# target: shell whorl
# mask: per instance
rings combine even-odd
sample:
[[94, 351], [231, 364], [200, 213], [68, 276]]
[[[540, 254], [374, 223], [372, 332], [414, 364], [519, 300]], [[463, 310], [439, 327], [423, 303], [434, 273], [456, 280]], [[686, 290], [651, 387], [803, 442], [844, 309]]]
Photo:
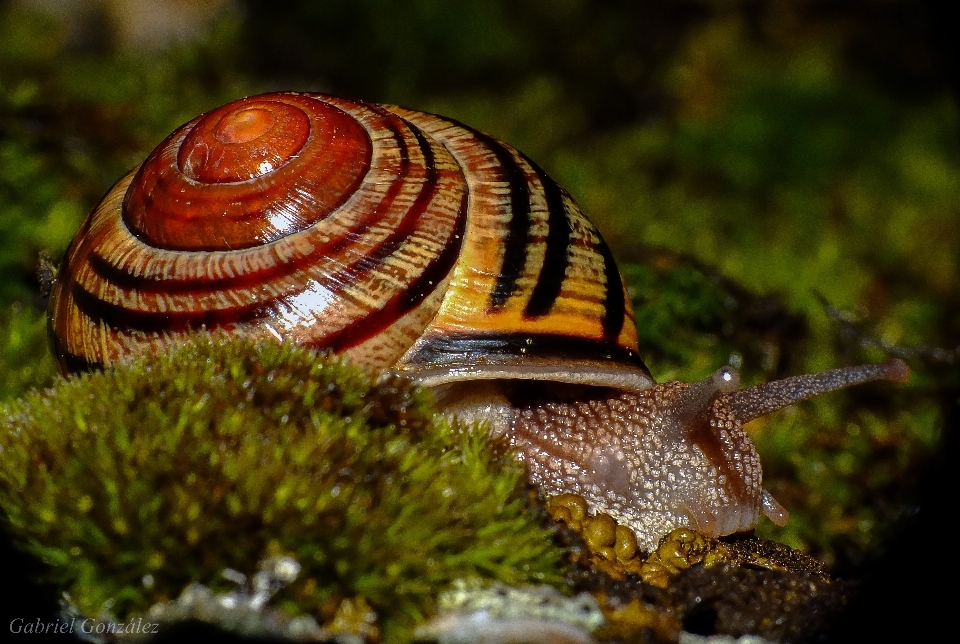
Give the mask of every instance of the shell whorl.
[[65, 370], [95, 367], [168, 342], [196, 328], [224, 328], [258, 336], [276, 336], [345, 353], [372, 368], [394, 367], [432, 385], [458, 379], [529, 377], [642, 389], [653, 383], [638, 356], [633, 311], [608, 247], [566, 192], [518, 151], [466, 126], [431, 114], [319, 95], [284, 93], [249, 97], [210, 111], [176, 130], [144, 162], [116, 184], [87, 219], [63, 262], [51, 296], [51, 328], [56, 352]]

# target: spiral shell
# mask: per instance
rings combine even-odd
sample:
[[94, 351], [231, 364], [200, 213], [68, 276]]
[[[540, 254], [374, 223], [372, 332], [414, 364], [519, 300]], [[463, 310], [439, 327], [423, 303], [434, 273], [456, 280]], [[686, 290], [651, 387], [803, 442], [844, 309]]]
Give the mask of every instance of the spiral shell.
[[146, 160], [117, 183], [85, 221], [62, 265], [51, 299], [51, 336], [64, 371], [101, 366], [146, 349], [155, 349], [195, 329], [224, 328], [257, 337], [276, 336], [345, 354], [373, 369], [396, 368], [429, 385], [478, 378], [531, 378], [645, 389], [653, 382], [639, 358], [632, 307], [609, 249], [569, 195], [523, 154], [481, 132], [432, 114], [311, 94], [281, 93], [244, 98], [199, 116], [170, 135]]

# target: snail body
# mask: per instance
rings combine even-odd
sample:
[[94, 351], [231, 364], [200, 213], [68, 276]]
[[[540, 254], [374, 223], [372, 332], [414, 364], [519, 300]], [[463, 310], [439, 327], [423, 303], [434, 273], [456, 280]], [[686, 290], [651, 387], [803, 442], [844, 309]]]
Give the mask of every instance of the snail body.
[[595, 511], [607, 512], [636, 530], [641, 546], [649, 550], [673, 527], [688, 525], [715, 536], [750, 529], [762, 513], [784, 523], [787, 514], [762, 488], [759, 458], [740, 424], [751, 418], [825, 391], [867, 380], [906, 378], [902, 362], [840, 370], [739, 390], [737, 372], [726, 367], [702, 382], [656, 384], [640, 358], [632, 306], [609, 248], [566, 191], [518, 151], [478, 131], [437, 115], [313, 94], [283, 93], [244, 98], [197, 117], [174, 132], [140, 165], [114, 185], [84, 223], [66, 255], [51, 292], [50, 325], [54, 350], [64, 372], [96, 368], [145, 350], [157, 350], [196, 329], [217, 328], [254, 337], [278, 337], [343, 354], [372, 370], [394, 369], [433, 389], [450, 413], [486, 419], [513, 444], [533, 480], [548, 491], [581, 493]]

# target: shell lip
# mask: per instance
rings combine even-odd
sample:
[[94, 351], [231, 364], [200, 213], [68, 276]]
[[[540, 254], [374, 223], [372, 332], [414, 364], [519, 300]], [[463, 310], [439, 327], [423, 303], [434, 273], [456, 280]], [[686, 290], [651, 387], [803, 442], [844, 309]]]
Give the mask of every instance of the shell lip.
[[401, 372], [410, 377], [423, 387], [435, 387], [452, 383], [474, 380], [536, 380], [614, 388], [627, 391], [642, 391], [653, 387], [655, 383], [650, 376], [642, 371], [621, 366], [612, 366], [579, 362], [576, 367], [551, 365], [545, 360], [515, 364], [504, 363], [500, 364], [464, 363], [431, 368], [398, 368]]
[[423, 335], [395, 367], [426, 386], [435, 386], [453, 382], [477, 379], [528, 379], [610, 387], [627, 390], [640, 391], [653, 387], [656, 383], [634, 349], [607, 340], [554, 334], [492, 333], [483, 334], [437, 333]]

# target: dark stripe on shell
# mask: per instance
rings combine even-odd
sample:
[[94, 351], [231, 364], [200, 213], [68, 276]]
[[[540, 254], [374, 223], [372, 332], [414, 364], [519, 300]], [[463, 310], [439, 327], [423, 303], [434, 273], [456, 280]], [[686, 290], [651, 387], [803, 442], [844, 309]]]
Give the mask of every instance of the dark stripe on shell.
[[540, 317], [549, 313], [560, 294], [568, 263], [568, 252], [572, 231], [565, 207], [563, 190], [553, 181], [537, 165], [530, 162], [537, 174], [543, 187], [548, 211], [548, 229], [544, 259], [536, 282], [524, 312], [526, 318]]
[[[363, 238], [368, 232], [382, 217], [384, 212], [388, 211], [396, 198], [402, 190], [410, 172], [410, 157], [407, 143], [397, 124], [398, 120], [407, 125], [414, 134], [419, 137], [419, 131], [400, 119], [394, 114], [377, 106], [369, 106], [376, 112], [387, 119], [385, 125], [392, 134], [397, 145], [400, 161], [398, 171], [382, 201], [366, 216], [339, 239], [333, 241], [323, 254], [331, 254], [340, 252], [354, 240]], [[424, 166], [428, 173], [434, 171], [425, 153]], [[429, 159], [433, 159], [432, 152]]]
[[401, 318], [405, 314], [411, 311], [436, 290], [453, 268], [459, 256], [465, 225], [468, 196], [464, 195], [459, 209], [457, 225], [451, 238], [444, 246], [443, 251], [432, 259], [420, 276], [405, 289], [397, 293], [379, 310], [371, 313], [360, 322], [341, 331], [333, 337], [323, 338], [317, 345], [329, 347], [335, 352], [340, 352], [356, 346], [378, 334]]
[[[133, 290], [145, 293], [188, 294], [200, 295], [231, 289], [249, 289], [270, 281], [278, 280], [298, 272], [314, 264], [317, 258], [332, 255], [343, 250], [350, 242], [364, 237], [371, 227], [381, 218], [384, 211], [389, 209], [402, 189], [409, 171], [409, 156], [405, 142], [397, 127], [389, 127], [398, 146], [400, 161], [398, 172], [378, 206], [348, 229], [340, 238], [330, 240], [325, 244], [317, 244], [311, 252], [265, 268], [247, 273], [215, 278], [202, 277], [172, 278], [137, 276], [124, 267], [115, 266], [107, 259], [93, 252], [88, 257], [89, 265], [101, 279], [123, 290]], [[384, 115], [390, 117], [390, 126], [397, 117], [383, 110]]]
[[[378, 310], [370, 313], [360, 322], [319, 339], [315, 344], [331, 348], [336, 352], [344, 351], [365, 341], [391, 325], [425, 299], [447, 275], [458, 257], [465, 224], [466, 196], [464, 196], [457, 214], [457, 222], [451, 238], [444, 245], [443, 252], [433, 257], [418, 277], [396, 293]], [[379, 267], [402, 247], [417, 230], [417, 225], [433, 201], [439, 188], [439, 175], [434, 163], [435, 156], [429, 141], [418, 129], [412, 128], [422, 152], [426, 174], [421, 191], [397, 228], [365, 257], [356, 264], [364, 273]], [[349, 279], [357, 280], [356, 271], [351, 268], [332, 274], [329, 279], [334, 284]]]
[[613, 341], [617, 340], [624, 326], [626, 313], [626, 305], [623, 290], [623, 286], [617, 265], [609, 248], [597, 232], [598, 238], [597, 250], [603, 256], [604, 264], [604, 273], [606, 281], [606, 289], [603, 324], [604, 338]]
[[[242, 306], [216, 310], [167, 312], [131, 310], [102, 300], [75, 283], [73, 294], [78, 307], [93, 323], [151, 333], [169, 332], [178, 333], [197, 329], [249, 322], [268, 317], [289, 298], [295, 297], [301, 290]], [[421, 303], [444, 279], [458, 257], [465, 226], [466, 195], [463, 197], [450, 243], [445, 244], [443, 252], [431, 260], [418, 277], [388, 300], [382, 308], [369, 314], [364, 320], [344, 329], [338, 329], [316, 341], [316, 346], [329, 346], [336, 351], [345, 350], [375, 335]], [[417, 225], [433, 200], [439, 187], [438, 175], [430, 143], [422, 133], [413, 128], [413, 132], [423, 152], [426, 174], [421, 191], [397, 227], [375, 247], [352, 264], [328, 276], [326, 282], [333, 284], [356, 282], [364, 274], [381, 266], [387, 258], [396, 253], [417, 229]], [[238, 287], [253, 287], [263, 282], [264, 274], [293, 272], [289, 265], [299, 266], [306, 263], [304, 258], [272, 269], [229, 278], [198, 282], [183, 280], [142, 280], [111, 266], [94, 254], [90, 259], [96, 270], [130, 283], [147, 282], [157, 291], [163, 286], [173, 283], [183, 287], [181, 292], [214, 291], [225, 283]], [[409, 154], [398, 133], [402, 160], [400, 176], [393, 182], [376, 212], [350, 231], [369, 227], [371, 221], [376, 221], [381, 210], [389, 208], [399, 192], [409, 171]], [[163, 291], [178, 292], [164, 287]]]
[[66, 372], [70, 374], [103, 370], [104, 366], [102, 363], [89, 360], [82, 356], [63, 350], [59, 350], [59, 342], [57, 342], [58, 347], [55, 350], [60, 365], [62, 365]]
[[638, 369], [650, 377], [650, 372], [636, 352], [607, 341], [551, 334], [453, 334], [433, 337], [418, 349], [418, 363], [431, 364], [478, 366], [501, 363], [502, 359], [522, 356], [524, 360], [541, 358], [560, 359], [566, 362], [584, 361]]
[[509, 186], [510, 206], [508, 230], [503, 241], [503, 259], [500, 273], [491, 292], [489, 310], [493, 312], [503, 308], [507, 301], [517, 291], [517, 284], [526, 263], [527, 257], [529, 231], [531, 226], [529, 189], [527, 176], [508, 149], [501, 143], [488, 135], [472, 129], [470, 130], [497, 158], [498, 166]]
[[170, 311], [164, 312], [154, 311], [148, 312], [133, 310], [105, 301], [90, 293], [76, 282], [72, 287], [71, 294], [78, 309], [94, 325], [104, 325], [112, 329], [129, 330], [157, 334], [165, 332], [180, 333], [203, 328], [212, 328], [231, 324], [247, 322], [270, 316], [274, 309], [274, 302], [260, 302], [232, 308], [196, 311]]

